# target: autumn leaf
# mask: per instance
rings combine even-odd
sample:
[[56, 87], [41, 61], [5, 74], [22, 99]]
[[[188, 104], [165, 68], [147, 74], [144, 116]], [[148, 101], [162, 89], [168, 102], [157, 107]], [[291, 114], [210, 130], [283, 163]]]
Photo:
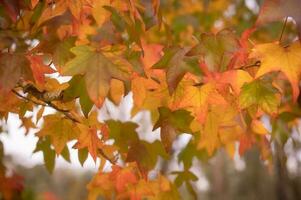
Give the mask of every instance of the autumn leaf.
[[234, 148], [234, 142], [239, 138], [239, 134], [243, 132], [240, 122], [235, 119], [238, 114], [236, 110], [230, 107], [220, 106], [215, 106], [210, 109], [201, 133], [201, 137], [198, 145], [198, 149], [205, 148], [210, 156], [212, 155], [216, 149], [222, 145], [225, 145], [226, 149], [231, 156], [234, 156], [235, 149]]
[[115, 105], [119, 105], [122, 99], [126, 93], [124, 85], [122, 81], [116, 79], [112, 79], [110, 85], [110, 89], [108, 97]]
[[166, 80], [162, 75], [156, 77], [159, 79], [146, 78], [142, 77], [138, 77], [132, 80], [131, 85], [131, 89], [133, 93], [134, 107], [132, 110], [132, 115], [134, 115], [139, 111], [145, 109], [152, 111], [157, 110], [157, 108], [164, 105], [166, 101], [166, 97], [170, 96], [169, 95]]
[[277, 96], [278, 90], [274, 87], [272, 85], [269, 81], [260, 79], [258, 79], [244, 85], [242, 88], [239, 98], [239, 103], [241, 108], [244, 109], [253, 106], [257, 106], [263, 110], [263, 111], [268, 113], [270, 114], [277, 113], [278, 107], [280, 103], [280, 99]]
[[194, 182], [198, 180], [198, 177], [194, 174], [192, 172], [188, 171], [184, 170], [186, 171], [175, 171], [171, 173], [177, 175], [176, 179], [175, 180], [175, 184], [178, 188], [179, 187], [185, 182], [194, 181]]
[[172, 94], [176, 88], [178, 83], [179, 83], [185, 74], [189, 69], [189, 65], [186, 64], [183, 60], [185, 56], [185, 55], [189, 50], [191, 48], [172, 48], [166, 50], [163, 57], [162, 57], [160, 61], [156, 63], [153, 67], [155, 69], [166, 69], [166, 76], [168, 87], [170, 94]]
[[55, 45], [52, 58], [54, 65], [59, 72], [61, 68], [61, 67], [65, 65], [68, 61], [72, 59], [74, 55], [73, 54], [70, 50], [73, 46], [74, 47], [76, 39], [75, 37], [70, 37], [60, 42], [59, 41], [57, 45]]
[[0, 89], [1, 91], [6, 93], [10, 90], [16, 85], [20, 78], [22, 78], [25, 80], [33, 80], [33, 77], [32, 72], [30, 68], [30, 64], [24, 55], [20, 54], [1, 53], [3, 54], [0, 54]]
[[198, 133], [196, 134], [194, 134], [194, 135], [182, 151], [178, 154], [178, 161], [179, 163], [183, 163], [184, 167], [185, 170], [189, 170], [192, 165], [194, 156], [195, 157], [198, 158], [198, 159], [203, 161], [207, 161], [209, 157], [207, 152], [206, 149], [199, 149], [197, 148], [198, 144], [198, 142], [200, 139], [200, 134]]
[[166, 153], [162, 144], [160, 141], [157, 140], [152, 143], [149, 143], [145, 141], [136, 141], [138, 142], [132, 144], [128, 152], [128, 154], [126, 160], [128, 162], [136, 162], [138, 166], [142, 174], [143, 172], [144, 177], [147, 177], [147, 174], [149, 170], [153, 169], [155, 165], [157, 162], [158, 156], [160, 156], [166, 159], [169, 157]]
[[[106, 56], [102, 52], [98, 52], [91, 47], [83, 46], [72, 47], [71, 51], [77, 56], [67, 63], [61, 70], [61, 74], [71, 76], [79, 74], [84, 74], [85, 80], [86, 88], [91, 99], [97, 107], [100, 107], [102, 104], [109, 91], [111, 78], [118, 79], [124, 81], [129, 78], [129, 69], [127, 65], [118, 58], [113, 61]], [[114, 61], [119, 63], [115, 64], [114, 65]]]
[[239, 50], [240, 46], [236, 35], [230, 30], [226, 29], [221, 31], [216, 34], [210, 33], [205, 33], [200, 36], [200, 44], [197, 45], [188, 52], [188, 55], [200, 55], [203, 59], [203, 61], [210, 72], [222, 72], [228, 69], [228, 66], [235, 53]]
[[51, 144], [52, 143], [57, 154], [60, 154], [64, 148], [67, 142], [73, 139], [75, 139], [78, 133], [76, 129], [74, 128], [74, 124], [69, 119], [65, 119], [60, 116], [61, 115], [55, 114], [54, 115], [50, 115], [44, 116], [44, 123], [43, 127], [40, 131], [35, 134], [40, 137], [46, 136], [50, 136], [51, 140]]
[[301, 71], [301, 60], [300, 56], [301, 52], [301, 46], [299, 42], [295, 42], [287, 47], [282, 47], [276, 43], [271, 43], [256, 45], [253, 50], [253, 53], [249, 56], [255, 57], [261, 60], [261, 65], [259, 69], [256, 74], [256, 78], [264, 75], [270, 72], [275, 71], [279, 71], [283, 72], [291, 84], [293, 93], [292, 96], [293, 101], [296, 101], [299, 94], [299, 82]]
[[35, 80], [38, 84], [43, 84], [45, 81], [45, 74], [50, 74], [56, 72], [53, 69], [43, 63], [43, 60], [41, 56], [31, 55], [33, 56], [27, 56], [27, 58], [30, 62], [30, 66]]
[[84, 77], [80, 75], [76, 75], [68, 82], [69, 86], [63, 93], [63, 100], [66, 101], [70, 101], [74, 99], [79, 97], [79, 101], [81, 108], [82, 111], [86, 118], [88, 118], [88, 116], [93, 106], [93, 102], [90, 99], [87, 92], [85, 85]]
[[93, 2], [92, 15], [96, 21], [98, 25], [99, 26], [103, 25], [103, 24], [110, 16], [110, 12], [109, 12], [103, 7], [110, 5], [111, 1], [109, 0], [106, 0], [102, 1], [95, 1]]
[[129, 198], [131, 189], [132, 190], [136, 190], [134, 186], [138, 183], [139, 177], [135, 170], [130, 166], [122, 168], [122, 167], [116, 165], [112, 166], [112, 171], [108, 173], [100, 172], [98, 173], [88, 185], [89, 194], [88, 199], [90, 200], [94, 200], [98, 197], [111, 198], [112, 194], [116, 195], [119, 199], [124, 198]]
[[256, 120], [252, 120], [251, 124], [251, 128], [253, 132], [258, 134], [260, 135], [264, 135], [269, 133], [268, 131], [263, 124], [264, 123], [260, 121], [255, 119]]
[[55, 165], [55, 152], [52, 148], [51, 150], [51, 144], [50, 139], [46, 137], [46, 138], [41, 139], [39, 140], [33, 153], [35, 153], [41, 151], [42, 151], [43, 155], [44, 162], [47, 169], [50, 173], [52, 173]]
[[187, 81], [189, 82], [184, 82], [182, 83], [184, 84], [177, 88], [177, 89], [173, 95], [170, 102], [169, 103], [169, 107], [172, 109], [185, 109], [191, 112], [196, 118], [199, 122], [203, 123], [206, 117], [208, 109], [208, 105], [212, 104], [217, 105], [227, 105], [227, 103], [223, 96], [217, 91], [215, 83], [207, 83], [203, 85], [199, 86], [195, 86], [191, 84], [191, 82]]
[[109, 137], [113, 139], [114, 139], [114, 144], [119, 148], [121, 152], [126, 153], [127, 153], [131, 145], [132, 145], [138, 141], [139, 141], [138, 134], [136, 131], [136, 130], [138, 127], [139, 126], [135, 123], [131, 122], [125, 122], [123, 123], [119, 121], [109, 120], [105, 122], [106, 123], [109, 129]]
[[84, 125], [80, 124], [77, 125], [80, 131], [80, 133], [78, 138], [78, 142], [74, 145], [74, 148], [80, 149], [85, 148], [87, 148], [94, 161], [96, 161], [98, 153], [98, 150], [102, 148], [104, 145], [102, 141], [100, 139], [97, 133], [97, 129], [95, 128], [90, 128]]
[[153, 129], [154, 130], [160, 127], [161, 128], [160, 133], [161, 140], [164, 146], [166, 151], [169, 153], [171, 150], [172, 144], [177, 135], [177, 134], [184, 133], [190, 133], [191, 131], [189, 126], [193, 118], [188, 111], [184, 110], [180, 110], [172, 111], [167, 108], [163, 107], [159, 107], [159, 113], [160, 115], [158, 120], [154, 126]]

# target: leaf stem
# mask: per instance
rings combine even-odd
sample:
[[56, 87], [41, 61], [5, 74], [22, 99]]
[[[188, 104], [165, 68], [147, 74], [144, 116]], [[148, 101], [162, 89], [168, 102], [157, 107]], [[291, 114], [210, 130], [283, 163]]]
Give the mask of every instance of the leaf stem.
[[249, 65], [244, 65], [237, 69], [246, 69], [254, 67], [259, 67], [261, 63], [259, 60], [254, 63]]
[[280, 44], [283, 37], [284, 32], [287, 24], [288, 18], [287, 16], [286, 18], [283, 25], [281, 33], [279, 38], [279, 42]]

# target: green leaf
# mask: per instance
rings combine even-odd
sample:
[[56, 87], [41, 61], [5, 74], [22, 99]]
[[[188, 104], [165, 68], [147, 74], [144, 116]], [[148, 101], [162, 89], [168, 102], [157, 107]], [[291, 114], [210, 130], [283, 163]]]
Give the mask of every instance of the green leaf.
[[[209, 156], [208, 155], [207, 151], [204, 149], [197, 149], [197, 145], [196, 145], [195, 141], [198, 141], [200, 136], [199, 135], [201, 134], [197, 133], [196, 133], [186, 146], [178, 155], [178, 161], [179, 163], [182, 162], [184, 166], [184, 169], [188, 170], [192, 165], [193, 158], [196, 157], [200, 160], [207, 160]], [[195, 137], [198, 136], [197, 138]]]
[[176, 171], [172, 172], [172, 174], [176, 174], [177, 176], [175, 180], [175, 184], [178, 188], [179, 187], [185, 182], [187, 182], [194, 181], [194, 182], [198, 180], [198, 177], [194, 174], [188, 170], [184, 170], [186, 171]]
[[51, 147], [51, 145], [49, 137], [45, 137], [47, 138], [39, 139], [39, 140], [33, 153], [35, 153], [41, 151], [42, 151], [45, 165], [47, 170], [51, 173], [52, 173], [55, 165], [55, 152]]
[[242, 109], [247, 108], [252, 106], [256, 106], [260, 107], [263, 111], [270, 114], [278, 112], [277, 111], [278, 107], [280, 104], [280, 99], [275, 95], [279, 92], [278, 91], [275, 87], [274, 88], [270, 81], [263, 79], [258, 79], [254, 81], [253, 82], [244, 84], [241, 91], [239, 98], [239, 102], [240, 106]]
[[69, 150], [67, 146], [65, 146], [60, 155], [68, 162], [70, 163], [71, 162], [70, 158], [70, 154]]
[[153, 129], [154, 130], [160, 127], [161, 128], [160, 137], [161, 135], [161, 140], [164, 146], [166, 151], [169, 152], [171, 151], [172, 144], [176, 137], [179, 133], [191, 133], [190, 124], [192, 122], [193, 118], [188, 111], [184, 110], [180, 110], [172, 111], [169, 109], [165, 107], [160, 107], [159, 110], [160, 117], [154, 126]]
[[71, 52], [77, 56], [69, 61], [66, 65], [62, 67], [61, 73], [64, 75], [75, 76], [73, 75], [84, 74], [86, 88], [90, 99], [94, 102], [97, 107], [101, 107], [102, 104], [109, 91], [110, 85], [110, 80], [113, 78], [124, 81], [128, 79], [130, 75], [129, 71], [129, 66], [127, 62], [116, 56], [106, 57], [101, 51], [97, 51], [93, 48], [88, 46], [83, 45], [81, 46], [72, 47]]
[[113, 139], [114, 139], [114, 144], [119, 147], [120, 151], [126, 153], [128, 152], [129, 148], [132, 144], [137, 142], [139, 139], [136, 130], [138, 126], [136, 123], [130, 122], [123, 122], [111, 120], [109, 120], [105, 122], [108, 126], [109, 128], [109, 137]]
[[53, 54], [53, 62], [56, 67], [60, 70], [61, 67], [65, 65], [68, 61], [74, 57], [73, 53], [70, 50], [71, 48], [75, 46], [76, 37], [69, 37], [63, 41], [59, 42], [58, 43], [55, 47]]
[[63, 98], [65, 101], [69, 101], [79, 97], [79, 101], [82, 111], [84, 114], [86, 118], [87, 118], [93, 106], [93, 102], [91, 101], [89, 97], [86, 89], [84, 80], [83, 76], [79, 75], [74, 75], [71, 80], [68, 82], [69, 86], [65, 91], [64, 89]]
[[186, 54], [190, 49], [189, 47], [183, 48], [177, 47], [172, 48], [168, 49], [164, 52], [164, 56], [152, 67], [155, 69], [166, 69], [166, 74], [168, 87], [170, 94], [172, 94], [176, 88], [178, 84], [184, 76], [187, 71], [189, 71], [189, 65], [183, 61]]
[[126, 160], [126, 162], [137, 162], [138, 165], [141, 171], [145, 173], [154, 168], [157, 162], [158, 156], [160, 156], [164, 158], [164, 159], [168, 159], [169, 156], [166, 153], [162, 144], [160, 141], [157, 140], [152, 143], [149, 143], [145, 141], [137, 141], [136, 143], [132, 144], [129, 150]]
[[216, 34], [210, 33], [203, 33], [200, 37], [200, 44], [197, 45], [188, 52], [188, 55], [201, 55], [203, 58], [206, 65], [210, 71], [217, 71], [221, 72], [226, 70], [229, 63], [233, 56], [235, 52], [239, 50], [239, 43], [237, 37], [234, 32], [227, 29], [221, 31]]
[[81, 148], [83, 149], [78, 149], [78, 159], [82, 166], [83, 166], [85, 162], [88, 157], [88, 149], [86, 148]]

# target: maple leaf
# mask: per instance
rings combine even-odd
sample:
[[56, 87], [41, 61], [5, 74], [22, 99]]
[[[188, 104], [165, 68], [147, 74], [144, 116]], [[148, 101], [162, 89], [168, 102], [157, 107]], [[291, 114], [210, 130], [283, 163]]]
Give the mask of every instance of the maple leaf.
[[139, 141], [138, 134], [136, 131], [136, 130], [138, 127], [139, 126], [135, 123], [131, 122], [125, 122], [123, 123], [119, 121], [109, 120], [105, 122], [106, 123], [109, 129], [109, 137], [113, 139], [114, 139], [114, 144], [120, 148], [118, 149], [122, 152], [127, 153], [130, 146]]
[[74, 47], [76, 39], [75, 37], [70, 37], [62, 41], [59, 41], [58, 44], [54, 47], [52, 59], [55, 66], [58, 71], [60, 71], [61, 67], [65, 65], [69, 60], [73, 58], [74, 55], [70, 51], [71, 48]]
[[201, 55], [205, 64], [209, 71], [213, 72], [217, 72], [217, 71], [221, 72], [226, 70], [231, 60], [236, 52], [240, 49], [239, 42], [235, 34], [230, 30], [226, 29], [221, 31], [216, 34], [210, 33], [205, 33], [200, 36], [200, 44], [197, 45], [188, 52], [188, 55]]
[[107, 11], [104, 6], [106, 6], [110, 5], [111, 1], [109, 0], [106, 0], [102, 1], [95, 1], [93, 2], [92, 15], [96, 21], [98, 26], [104, 25], [103, 24], [110, 15], [110, 12]]
[[175, 171], [171, 173], [177, 175], [176, 179], [175, 180], [175, 184], [178, 188], [179, 187], [185, 182], [194, 181], [194, 182], [198, 180], [198, 177], [193, 173], [189, 171], [185, 171], [187, 170], [183, 171]]
[[172, 110], [177, 109], [185, 109], [190, 111], [196, 118], [199, 122], [203, 123], [206, 117], [208, 109], [208, 104], [221, 105], [227, 105], [227, 103], [222, 95], [217, 91], [215, 83], [210, 82], [200, 86], [194, 86], [190, 81], [181, 83], [173, 95], [169, 103], [169, 106]]
[[263, 135], [268, 134], [268, 130], [266, 129], [261, 121], [254, 119], [256, 120], [252, 120], [251, 124], [251, 128], [253, 132], [258, 134]]
[[39, 139], [38, 144], [37, 142], [36, 147], [33, 153], [40, 151], [42, 151], [43, 155], [44, 162], [47, 169], [51, 174], [53, 170], [55, 165], [55, 151], [51, 149], [51, 143], [49, 138], [47, 137], [43, 139]]
[[57, 154], [60, 154], [64, 148], [67, 142], [71, 140], [76, 138], [77, 134], [77, 130], [74, 127], [74, 125], [69, 119], [65, 119], [60, 116], [61, 115], [55, 114], [54, 115], [50, 115], [44, 116], [44, 123], [43, 127], [40, 131], [35, 134], [40, 137], [46, 136], [50, 136], [52, 145], [53, 145], [55, 150]]
[[157, 76], [154, 79], [150, 78], [137, 77], [132, 80], [131, 85], [131, 89], [133, 93], [134, 107], [132, 110], [132, 115], [136, 114], [139, 110], [146, 109], [152, 111], [157, 110], [158, 107], [163, 106], [166, 101], [166, 98], [170, 96], [169, 95], [166, 83], [166, 79], [161, 74]]
[[172, 145], [172, 144], [178, 133], [190, 133], [191, 131], [189, 126], [193, 118], [188, 111], [184, 110], [180, 110], [172, 111], [167, 108], [163, 107], [160, 107], [159, 110], [160, 117], [154, 126], [153, 129], [154, 130], [160, 127], [161, 129], [160, 135], [161, 139], [166, 151], [170, 152]]
[[90, 128], [87, 126], [81, 124], [77, 124], [78, 128], [80, 129], [80, 133], [78, 138], [78, 142], [74, 145], [74, 148], [80, 149], [85, 148], [87, 148], [94, 161], [96, 161], [98, 153], [98, 149], [101, 149], [104, 145], [102, 141], [100, 139], [97, 133], [97, 129], [95, 128]]
[[184, 61], [185, 56], [187, 52], [191, 49], [188, 47], [184, 48], [180, 48], [176, 47], [175, 48], [167, 49], [165, 52], [163, 57], [155, 64], [153, 66], [154, 69], [166, 69], [166, 76], [169, 92], [171, 94], [172, 94], [181, 80], [185, 74], [186, 72], [191, 71], [191, 66]]
[[93, 106], [93, 102], [90, 99], [88, 95], [83, 76], [79, 75], [76, 75], [68, 82], [69, 86], [66, 90], [64, 90], [63, 96], [63, 100], [65, 101], [69, 101], [79, 97], [79, 101], [81, 108], [81, 109], [85, 116], [87, 118]]
[[0, 54], [0, 89], [1, 91], [6, 93], [10, 90], [16, 85], [20, 78], [22, 78], [25, 80], [33, 80], [32, 72], [30, 68], [30, 64], [24, 55], [20, 54], [4, 53]]
[[27, 56], [27, 58], [30, 62], [30, 65], [33, 75], [34, 78], [37, 83], [42, 84], [45, 82], [45, 74], [50, 74], [55, 72], [54, 70], [47, 65], [44, 64], [41, 56], [31, 55], [33, 56]]
[[116, 79], [112, 79], [110, 85], [110, 89], [108, 97], [115, 105], [119, 105], [125, 93], [125, 88], [123, 82]]
[[242, 87], [241, 92], [239, 98], [239, 102], [240, 106], [242, 109], [247, 108], [253, 106], [257, 106], [261, 108], [264, 111], [270, 114], [276, 113], [278, 109], [279, 103], [280, 105], [280, 100], [276, 95], [279, 91], [274, 87], [272, 85], [269, 81], [260, 79], [259, 79], [252, 82], [246, 84]]
[[[77, 55], [63, 67], [62, 66], [61, 73], [62, 75], [66, 75], [73, 76], [79, 74], [84, 74], [86, 86], [89, 96], [94, 103], [97, 107], [101, 107], [102, 104], [109, 91], [111, 78], [118, 79], [124, 81], [129, 78], [129, 66], [120, 59], [116, 58], [109, 58], [105, 56], [102, 52], [98, 52], [91, 47], [85, 46], [77, 46], [72, 48], [71, 52]], [[114, 64], [114, 61], [118, 63]]]
[[149, 170], [153, 169], [157, 162], [158, 157], [159, 155], [164, 158], [166, 159], [169, 157], [166, 153], [162, 144], [160, 141], [157, 140], [152, 143], [149, 143], [145, 141], [136, 141], [138, 142], [132, 144], [128, 152], [128, 154], [126, 160], [128, 162], [136, 162], [142, 174], [146, 177]]
[[26, 135], [28, 134], [30, 129], [32, 129], [37, 128], [34, 123], [33, 123], [31, 118], [23, 117], [20, 118], [22, 122], [22, 126], [20, 126], [25, 128], [25, 135]]
[[253, 48], [253, 53], [249, 56], [259, 58], [261, 61], [261, 65], [259, 69], [256, 74], [256, 78], [273, 71], [279, 71], [283, 72], [291, 84], [293, 93], [292, 97], [295, 102], [299, 94], [299, 80], [301, 72], [301, 56], [300, 58], [301, 51], [301, 47], [300, 43], [296, 42], [287, 47], [282, 47], [276, 43], [269, 43], [257, 45]]
[[[198, 146], [199, 149], [204, 148], [207, 150], [209, 155], [212, 155], [217, 148], [223, 144], [226, 145], [227, 150], [229, 150], [230, 155], [233, 156], [235, 151], [236, 150], [232, 148], [236, 139], [237, 141], [239, 134], [243, 132], [243, 130], [241, 127], [240, 122], [236, 120], [237, 112], [236, 110], [230, 107], [220, 106], [212, 106], [209, 112], [205, 122], [204, 126], [201, 133], [201, 137]], [[223, 115], [222, 119], [220, 116]]]
[[208, 154], [208, 152], [204, 149], [198, 149], [198, 144], [201, 135], [198, 133], [199, 134], [194, 134], [194, 135], [183, 150], [179, 153], [177, 157], [179, 163], [182, 162], [184, 166], [184, 170], [189, 170], [192, 165], [194, 156], [195, 157], [198, 158], [198, 159], [203, 161], [207, 161], [209, 157]]
[[277, 21], [282, 19], [285, 17], [292, 17], [296, 22], [299, 34], [299, 38], [301, 35], [301, 11], [300, 7], [301, 3], [301, 0], [265, 0], [261, 7], [259, 15], [257, 19], [256, 24], [258, 26], [262, 25], [266, 23]]

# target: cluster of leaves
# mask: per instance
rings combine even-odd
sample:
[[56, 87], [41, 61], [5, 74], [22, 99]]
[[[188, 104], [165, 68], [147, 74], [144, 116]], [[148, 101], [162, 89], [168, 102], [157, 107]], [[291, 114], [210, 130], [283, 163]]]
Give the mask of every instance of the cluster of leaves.
[[[300, 42], [290, 38], [286, 44], [282, 41], [283, 31], [279, 40], [272, 42], [261, 42], [261, 37], [257, 32], [263, 25], [286, 18], [284, 29], [287, 23], [287, 17], [293, 17], [300, 35], [301, 19], [300, 0], [266, 0], [263, 4], [256, 22], [248, 29], [239, 26], [240, 35], [229, 29], [221, 29], [232, 23], [223, 11], [234, 4], [241, 5], [244, 1], [214, 1], [124, 0], [2, 0], [0, 4], [0, 115], [6, 121], [10, 112], [18, 114], [27, 133], [30, 128], [37, 128], [40, 119], [44, 122], [36, 134], [39, 138], [35, 152], [41, 151], [44, 155], [45, 165], [50, 172], [54, 169], [56, 155], [61, 155], [65, 160], [70, 161], [67, 143], [72, 140], [77, 140], [73, 148], [77, 148], [79, 161], [83, 164], [90, 153], [95, 162], [98, 158], [101, 162], [98, 173], [88, 186], [90, 199], [95, 199], [99, 196], [121, 199], [176, 199], [180, 198], [176, 188], [185, 182], [187, 187], [193, 190], [190, 181], [194, 181], [198, 178], [189, 171], [194, 157], [202, 160], [210, 158], [219, 148], [225, 148], [230, 156], [234, 155], [238, 143], [240, 155], [254, 145], [259, 146], [263, 160], [271, 160], [270, 145], [272, 140], [279, 139], [279, 128], [289, 130], [295, 126], [300, 113], [298, 102], [301, 67], [301, 49]], [[102, 107], [106, 98], [118, 105], [123, 97], [130, 92], [133, 94], [132, 116], [143, 110], [151, 111], [154, 130], [160, 128], [160, 141], [149, 142], [140, 139], [136, 131], [138, 125], [132, 122], [109, 121], [99, 121], [97, 109]], [[159, 156], [167, 161], [172, 153], [172, 145], [177, 136], [183, 133], [187, 133], [193, 136], [187, 146], [179, 153], [178, 160], [184, 165], [184, 171], [174, 172], [177, 177], [173, 183], [160, 173], [154, 178], [149, 178], [149, 171], [155, 168]], [[260, 119], [265, 115], [269, 116], [274, 129], [270, 133]], [[112, 171], [108, 173], [103, 172], [103, 167], [106, 162], [112, 163]], [[45, 107], [51, 107], [56, 113], [43, 115]], [[61, 75], [72, 78], [66, 82], [59, 82]], [[222, 20], [223, 25], [216, 25], [217, 20]], [[258, 35], [252, 39], [253, 33]]]

